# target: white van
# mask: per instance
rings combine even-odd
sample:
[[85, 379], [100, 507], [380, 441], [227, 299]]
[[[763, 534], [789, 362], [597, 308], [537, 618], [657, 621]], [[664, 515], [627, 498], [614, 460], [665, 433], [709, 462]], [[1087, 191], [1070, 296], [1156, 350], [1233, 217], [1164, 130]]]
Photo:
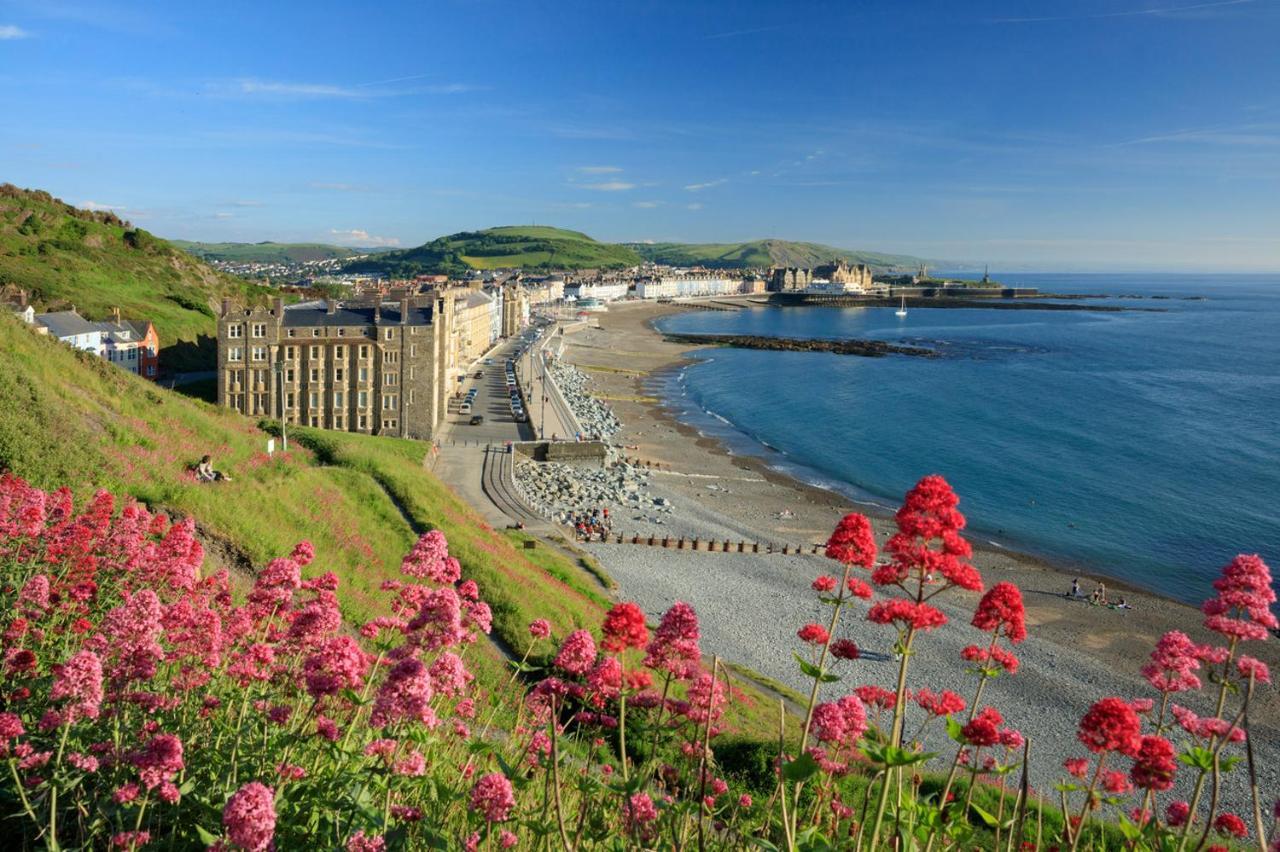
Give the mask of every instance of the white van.
[[460, 408], [460, 413], [465, 415], [470, 414], [472, 410], [472, 406], [470, 402], [463, 402]]

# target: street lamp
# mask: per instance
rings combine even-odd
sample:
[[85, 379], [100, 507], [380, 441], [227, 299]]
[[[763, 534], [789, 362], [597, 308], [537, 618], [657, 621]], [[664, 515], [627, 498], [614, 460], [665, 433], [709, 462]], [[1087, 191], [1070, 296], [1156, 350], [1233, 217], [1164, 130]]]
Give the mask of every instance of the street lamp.
[[281, 357], [275, 362], [274, 369], [279, 390], [281, 432], [282, 452], [287, 452], [287, 414], [285, 408], [285, 397], [283, 377], [285, 372], [283, 356], [283, 351]]

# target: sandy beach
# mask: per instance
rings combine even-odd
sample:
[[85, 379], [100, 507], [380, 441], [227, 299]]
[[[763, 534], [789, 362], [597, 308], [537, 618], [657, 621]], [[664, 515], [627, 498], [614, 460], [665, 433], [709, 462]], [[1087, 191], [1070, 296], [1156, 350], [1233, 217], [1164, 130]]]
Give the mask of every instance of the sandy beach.
[[[717, 442], [678, 422], [653, 394], [654, 375], [683, 366], [688, 347], [667, 342], [649, 326], [654, 319], [681, 307], [626, 302], [594, 316], [600, 326], [565, 336], [564, 359], [590, 375], [592, 393], [609, 404], [621, 420], [622, 430], [611, 439], [630, 457], [655, 464], [648, 490], [669, 500], [675, 511], [658, 516], [614, 508], [616, 532], [810, 545], [824, 541], [839, 518], [849, 511], [871, 512], [839, 494], [807, 485], [772, 470], [757, 459], [731, 455]], [[988, 586], [1004, 579], [1024, 591], [1030, 637], [1016, 649], [1023, 665], [1017, 675], [993, 680], [984, 697], [1032, 740], [1032, 782], [1047, 793], [1061, 776], [1062, 759], [1085, 753], [1075, 740], [1075, 725], [1090, 703], [1102, 697], [1157, 698], [1138, 672], [1158, 638], [1168, 630], [1180, 629], [1200, 643], [1218, 638], [1203, 629], [1198, 610], [1104, 577], [1112, 601], [1123, 595], [1133, 607], [1127, 613], [1064, 598], [1075, 576], [1088, 593], [1099, 579], [1064, 570], [1033, 557], [975, 543], [974, 561]], [[592, 544], [588, 547], [620, 585], [622, 598], [636, 600], [654, 617], [677, 599], [694, 604], [702, 620], [705, 652], [718, 654], [798, 690], [811, 683], [799, 673], [790, 653], [802, 647], [794, 631], [828, 612], [808, 588], [813, 577], [834, 567], [821, 556], [684, 552], [627, 544]], [[925, 637], [912, 664], [911, 684], [972, 695], [976, 679], [964, 673], [958, 651], [981, 637], [968, 623], [978, 596], [954, 590], [937, 598], [951, 623]], [[898, 668], [891, 655], [892, 631], [866, 622], [864, 605], [857, 604], [842, 617], [839, 635], [855, 639], [866, 653], [863, 660], [839, 664], [843, 682], [828, 686], [824, 695], [836, 696], [866, 682], [890, 686]], [[1262, 790], [1273, 798], [1280, 789], [1280, 697], [1270, 685], [1259, 688], [1250, 714]], [[1241, 810], [1249, 806], [1242, 770], [1226, 778], [1225, 806]], [[1280, 665], [1280, 642], [1250, 643], [1246, 651], [1274, 668]], [[1198, 713], [1211, 713], [1207, 690], [1175, 697]], [[879, 542], [887, 539], [893, 520], [872, 514]], [[934, 731], [927, 743], [949, 753], [941, 731]]]

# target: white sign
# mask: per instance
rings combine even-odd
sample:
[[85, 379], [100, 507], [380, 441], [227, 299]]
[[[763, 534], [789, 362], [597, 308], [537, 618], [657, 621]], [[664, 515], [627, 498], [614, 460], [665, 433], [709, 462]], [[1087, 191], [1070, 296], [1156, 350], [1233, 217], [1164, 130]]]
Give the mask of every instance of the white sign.
[[267, 442], [267, 452], [269, 456], [273, 455], [275, 448], [275, 442], [274, 438], [269, 438]]

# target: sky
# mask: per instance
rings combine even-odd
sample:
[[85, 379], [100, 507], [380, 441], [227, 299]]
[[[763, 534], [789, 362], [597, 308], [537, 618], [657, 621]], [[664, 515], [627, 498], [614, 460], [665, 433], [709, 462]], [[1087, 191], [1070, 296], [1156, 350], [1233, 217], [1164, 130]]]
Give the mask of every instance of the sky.
[[724, 242], [772, 237], [1014, 268], [1048, 270], [1278, 271], [1280, 256], [1280, 0], [946, 0], [810, 2], [505, 1], [136, 3], [123, 0], [0, 0], [0, 181], [44, 189], [72, 204], [110, 210], [164, 237], [220, 241], [316, 241], [357, 246], [414, 246], [443, 234], [501, 224], [552, 223], [606, 240]]

